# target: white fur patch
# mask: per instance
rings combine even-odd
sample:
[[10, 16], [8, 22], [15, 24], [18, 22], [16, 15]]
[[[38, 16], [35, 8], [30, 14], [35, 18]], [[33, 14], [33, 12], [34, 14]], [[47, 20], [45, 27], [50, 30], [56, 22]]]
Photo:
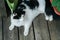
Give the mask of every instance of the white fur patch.
[[50, 15], [49, 17], [49, 21], [52, 21], [53, 19], [53, 15]]

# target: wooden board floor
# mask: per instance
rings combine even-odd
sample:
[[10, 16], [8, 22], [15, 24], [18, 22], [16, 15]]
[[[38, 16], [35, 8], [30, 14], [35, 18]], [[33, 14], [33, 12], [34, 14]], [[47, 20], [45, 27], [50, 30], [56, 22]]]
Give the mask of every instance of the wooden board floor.
[[[1, 22], [2, 20], [0, 20], [0, 40], [4, 39], [3, 40], [60, 40], [60, 20], [54, 20], [51, 22], [45, 20], [44, 15], [40, 15], [36, 17], [31, 26], [31, 28], [30, 28], [29, 35], [25, 37], [23, 34], [23, 29], [25, 28], [21, 27], [20, 28], [15, 27], [14, 30], [11, 31], [9, 31], [8, 27], [9, 27], [9, 18], [3, 17], [3, 24], [1, 24], [2, 22]], [[3, 25], [3, 26], [2, 25]], [[2, 32], [3, 31], [3, 32]]]
[[[9, 29], [10, 22], [10, 18], [8, 17], [7, 19], [6, 14], [6, 10], [4, 5], [4, 1], [2, 0], [0, 0], [0, 5], [1, 3], [0, 8], [0, 40], [60, 40], [60, 18], [59, 20], [60, 16], [59, 18], [58, 17], [54, 16], [56, 17], [56, 19], [54, 19], [54, 20], [50, 22], [45, 20], [44, 15], [42, 14], [38, 16], [34, 19], [30, 28], [29, 35], [25, 37], [23, 34], [24, 29], [23, 31], [24, 28], [22, 27], [19, 28], [15, 27], [14, 30], [10, 31], [9, 31], [8, 27]], [[57, 18], [59, 19], [57, 21]]]

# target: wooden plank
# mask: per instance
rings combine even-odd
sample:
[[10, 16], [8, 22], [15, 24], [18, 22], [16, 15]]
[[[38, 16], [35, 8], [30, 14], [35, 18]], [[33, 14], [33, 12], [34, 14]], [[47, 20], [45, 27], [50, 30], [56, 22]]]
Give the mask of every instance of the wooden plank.
[[4, 17], [3, 20], [3, 28], [4, 40], [18, 40], [18, 32], [16, 27], [14, 30], [10, 31], [9, 28], [10, 23], [9, 22], [9, 17], [8, 19]]
[[36, 40], [50, 40], [49, 34], [48, 30], [47, 23], [45, 20], [45, 19], [44, 15], [40, 15], [34, 20], [33, 24], [34, 24], [35, 36]]
[[23, 35], [24, 29], [25, 28], [21, 27], [19, 29], [19, 40], [34, 40], [33, 29], [33, 27], [31, 26], [28, 36], [25, 36]]
[[0, 16], [4, 15], [2, 16], [6, 16], [5, 12], [6, 13], [4, 2], [4, 0], [0, 0], [0, 13], [2, 14]]
[[[2, 40], [2, 19], [0, 15], [0, 40]], [[1, 15], [1, 14], [0, 14]]]
[[1, 35], [3, 35], [2, 30], [3, 32], [2, 27], [2, 14], [4, 6], [3, 5], [2, 7], [3, 3], [2, 1], [4, 0], [0, 0], [0, 40], [3, 40], [3, 36]]
[[0, 0], [0, 4], [1, 4], [0, 8], [2, 15], [2, 21], [3, 33], [3, 40], [18, 40], [18, 33], [17, 28], [13, 29], [15, 30], [9, 31], [10, 19], [11, 18], [7, 18], [7, 16], [6, 9], [4, 4], [4, 0]]
[[51, 40], [60, 40], [60, 20], [53, 20], [52, 22], [48, 22], [49, 28], [50, 30]]

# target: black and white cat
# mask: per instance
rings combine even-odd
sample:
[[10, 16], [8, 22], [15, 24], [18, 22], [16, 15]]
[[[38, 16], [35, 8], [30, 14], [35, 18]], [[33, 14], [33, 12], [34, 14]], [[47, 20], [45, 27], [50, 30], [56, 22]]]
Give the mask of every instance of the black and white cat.
[[[9, 30], [13, 30], [14, 26], [21, 27], [19, 26], [24, 26], [24, 36], [27, 36], [29, 31], [29, 29], [34, 18], [37, 16], [41, 13], [43, 13], [45, 15], [45, 19], [51, 21], [53, 20], [52, 9], [53, 11], [51, 4], [49, 0], [19, 0], [18, 3], [18, 4], [15, 10], [14, 11], [13, 15], [12, 13], [10, 17], [11, 17], [11, 25], [9, 26]], [[48, 6], [50, 7], [47, 7]]]

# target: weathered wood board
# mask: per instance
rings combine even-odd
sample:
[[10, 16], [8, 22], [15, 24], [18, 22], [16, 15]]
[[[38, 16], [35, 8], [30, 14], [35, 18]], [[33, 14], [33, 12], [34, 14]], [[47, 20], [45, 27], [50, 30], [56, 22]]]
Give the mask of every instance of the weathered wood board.
[[48, 29], [47, 25], [47, 21], [45, 21], [44, 15], [39, 15], [34, 21], [33, 23], [34, 25], [35, 37], [36, 40], [50, 40]]
[[19, 28], [19, 40], [34, 40], [33, 28], [33, 26], [31, 26], [30, 29], [29, 34], [26, 36], [24, 36], [23, 31], [24, 33], [24, 28], [23, 27]]
[[17, 28], [13, 29], [15, 30], [9, 31], [10, 19], [11, 18], [7, 18], [7, 16], [5, 15], [7, 15], [5, 6], [4, 1], [5, 0], [0, 0], [1, 7], [0, 5], [1, 9], [0, 7], [2, 15], [2, 21], [3, 33], [3, 40], [18, 40], [18, 33]]
[[[0, 15], [0, 40], [2, 40], [2, 19]], [[1, 14], [0, 14], [1, 15]]]
[[9, 29], [9, 24], [10, 22], [8, 21], [10, 20], [4, 17], [3, 20], [3, 31], [4, 37], [3, 35], [4, 39], [5, 40], [18, 40], [18, 33], [17, 28], [16, 28], [11, 31]]
[[48, 22], [50, 32], [51, 40], [60, 40], [60, 20], [53, 20], [52, 22]]

